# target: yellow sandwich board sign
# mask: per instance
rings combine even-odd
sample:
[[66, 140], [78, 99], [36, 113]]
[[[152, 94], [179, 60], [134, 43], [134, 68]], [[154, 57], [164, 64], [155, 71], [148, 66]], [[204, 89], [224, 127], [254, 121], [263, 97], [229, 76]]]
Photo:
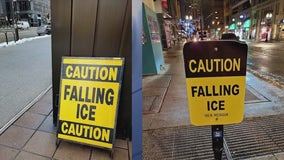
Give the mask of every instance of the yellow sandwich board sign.
[[109, 149], [112, 149], [115, 135], [116, 119], [118, 107], [121, 84], [123, 71], [124, 62], [124, 58], [107, 58], [85, 57], [63, 57], [62, 60], [59, 108], [59, 115], [57, 137], [60, 139], [68, 140], [77, 142]]
[[183, 50], [186, 79], [186, 85], [188, 96], [188, 103], [191, 123], [196, 126], [211, 125], [220, 125], [238, 123], [242, 121], [244, 114], [244, 105], [245, 93], [246, 79], [247, 45], [236, 41], [202, 41], [198, 42], [185, 43]]

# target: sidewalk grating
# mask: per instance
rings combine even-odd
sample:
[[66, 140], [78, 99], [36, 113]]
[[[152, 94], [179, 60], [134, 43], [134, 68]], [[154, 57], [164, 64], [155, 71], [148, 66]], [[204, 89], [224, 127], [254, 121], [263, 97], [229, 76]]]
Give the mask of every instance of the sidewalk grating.
[[[211, 126], [203, 127], [183, 126], [185, 127], [180, 127], [168, 128], [153, 130], [144, 131], [143, 135], [148, 137], [144, 140], [143, 149], [143, 160], [161, 159], [174, 160], [185, 160], [183, 159], [193, 160], [199, 159], [206, 160], [214, 160], [214, 157], [212, 149], [211, 136]], [[223, 153], [223, 160], [226, 160], [225, 153]]]
[[[191, 160], [192, 159], [214, 159], [213, 155], [211, 137], [211, 127], [209, 126], [200, 127], [190, 126], [182, 126], [184, 127], [163, 128], [144, 131], [143, 134], [144, 139], [143, 144], [143, 159], [147, 160], [158, 159], [167, 159], [172, 160], [187, 159]], [[273, 115], [275, 116], [261, 117], [248, 119], [239, 124], [229, 125], [224, 125], [224, 137], [227, 143], [232, 159], [243, 159], [269, 155], [279, 153], [284, 151], [284, 115]], [[223, 160], [227, 159], [225, 154], [223, 151]]]
[[284, 151], [284, 138], [280, 139], [276, 137], [284, 137], [284, 132], [273, 132], [274, 130], [279, 129], [283, 131], [284, 127], [283, 120], [284, 120], [283, 115], [278, 115], [276, 116], [271, 116], [258, 118], [247, 121], [240, 124], [233, 125], [229, 125], [225, 127], [225, 139], [227, 140], [228, 146], [232, 154], [233, 159], [242, 159], [278, 153]]

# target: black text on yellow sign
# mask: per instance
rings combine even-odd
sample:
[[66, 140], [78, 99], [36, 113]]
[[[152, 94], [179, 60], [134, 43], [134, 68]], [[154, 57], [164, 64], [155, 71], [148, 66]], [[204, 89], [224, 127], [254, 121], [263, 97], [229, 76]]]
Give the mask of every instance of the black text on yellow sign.
[[191, 123], [198, 126], [209, 125], [220, 125], [238, 123], [242, 121], [244, 113], [244, 104], [246, 80], [246, 59], [247, 49], [246, 45], [234, 42], [211, 41], [213, 42], [189, 43], [184, 46], [184, 61], [186, 76], [186, 82], [188, 97], [188, 103]]
[[120, 58], [110, 59], [112, 58], [78, 58], [64, 57], [62, 63], [62, 65], [60, 95], [60, 101], [58, 131], [58, 138], [74, 141], [87, 144], [111, 149], [113, 145], [113, 140], [115, 132], [116, 115], [117, 113], [120, 89], [124, 59]]

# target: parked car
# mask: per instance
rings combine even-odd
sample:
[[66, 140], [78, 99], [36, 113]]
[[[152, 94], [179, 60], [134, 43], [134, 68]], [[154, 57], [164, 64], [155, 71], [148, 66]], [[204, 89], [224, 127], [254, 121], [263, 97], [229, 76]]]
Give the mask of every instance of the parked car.
[[17, 24], [17, 28], [22, 29], [28, 29], [30, 26], [28, 22], [26, 21], [18, 21]]
[[37, 33], [39, 36], [43, 34], [49, 34], [47, 35], [51, 34], [51, 25], [41, 25], [43, 26], [39, 26], [37, 29]]
[[234, 40], [239, 41], [239, 37], [238, 37], [233, 33], [225, 33], [221, 35], [221, 40]]

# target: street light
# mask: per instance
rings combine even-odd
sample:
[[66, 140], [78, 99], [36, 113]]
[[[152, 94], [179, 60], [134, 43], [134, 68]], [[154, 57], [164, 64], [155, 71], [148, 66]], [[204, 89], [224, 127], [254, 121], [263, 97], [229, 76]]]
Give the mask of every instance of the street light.
[[268, 13], [267, 13], [265, 17], [266, 17], [266, 22], [267, 26], [270, 26], [271, 24], [272, 13], [270, 12]]
[[185, 18], [187, 21], [188, 19], [191, 20], [193, 19], [192, 15], [188, 16], [187, 14]]
[[[17, 42], [19, 39], [18, 27], [17, 22], [17, 16], [15, 19], [15, 15], [18, 15], [16, 14], [15, 13], [17, 9], [17, 0], [13, 0], [12, 2], [13, 14], [13, 21], [15, 29], [15, 38]], [[15, 6], [14, 4], [15, 2]]]
[[271, 19], [272, 17], [272, 13], [267, 13], [266, 16], [267, 19]]

